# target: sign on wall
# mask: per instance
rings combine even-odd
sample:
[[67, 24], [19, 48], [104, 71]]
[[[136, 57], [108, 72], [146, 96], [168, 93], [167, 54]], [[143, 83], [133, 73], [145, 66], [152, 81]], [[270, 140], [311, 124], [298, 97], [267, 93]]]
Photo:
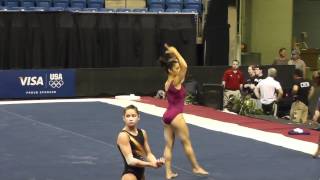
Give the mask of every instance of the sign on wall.
[[20, 98], [55, 97], [70, 97], [75, 96], [75, 70], [71, 69], [64, 70], [6, 70], [0, 71], [0, 98]]

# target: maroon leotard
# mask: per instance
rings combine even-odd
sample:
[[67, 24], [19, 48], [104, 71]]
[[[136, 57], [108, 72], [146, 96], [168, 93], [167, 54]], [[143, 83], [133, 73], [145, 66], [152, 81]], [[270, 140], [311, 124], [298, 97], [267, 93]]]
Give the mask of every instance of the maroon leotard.
[[183, 88], [182, 84], [180, 89], [176, 89], [172, 83], [171, 83], [166, 94], [168, 102], [168, 106], [166, 111], [163, 116], [163, 119], [164, 123], [169, 124], [170, 124], [175, 117], [179, 114], [183, 112], [184, 101], [186, 94], [184, 87]]

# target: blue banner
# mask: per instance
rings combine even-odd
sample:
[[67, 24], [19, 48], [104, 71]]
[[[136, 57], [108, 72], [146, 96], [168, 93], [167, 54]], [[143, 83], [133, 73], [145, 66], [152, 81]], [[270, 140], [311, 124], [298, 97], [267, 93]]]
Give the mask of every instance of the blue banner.
[[0, 78], [1, 76], [0, 85], [0, 98], [26, 98], [49, 97], [71, 97], [75, 96], [75, 69], [66, 69], [64, 70], [4, 70], [0, 71]]

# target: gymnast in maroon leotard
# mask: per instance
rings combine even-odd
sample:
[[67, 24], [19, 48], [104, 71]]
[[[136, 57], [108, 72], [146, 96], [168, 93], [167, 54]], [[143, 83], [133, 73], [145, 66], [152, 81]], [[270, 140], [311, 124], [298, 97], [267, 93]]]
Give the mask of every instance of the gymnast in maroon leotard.
[[167, 109], [163, 116], [163, 119], [164, 123], [169, 124], [170, 124], [173, 119], [179, 114], [183, 112], [184, 101], [186, 93], [184, 88], [185, 87], [181, 86], [181, 89], [176, 89], [172, 83], [171, 83], [166, 93], [166, 96], [169, 104]]
[[165, 56], [160, 57], [160, 63], [165, 69], [168, 75], [167, 81], [165, 83], [165, 87], [166, 95], [168, 102], [168, 107], [166, 111], [163, 116], [164, 134], [165, 139], [166, 143], [164, 151], [165, 164], [166, 170], [166, 179], [170, 179], [175, 178], [178, 174], [173, 172], [171, 167], [172, 153], [174, 141], [176, 135], [180, 138], [186, 155], [190, 161], [192, 166], [192, 170], [194, 174], [199, 175], [208, 175], [208, 172], [202, 168], [199, 164], [197, 160], [194, 152], [192, 146], [189, 136], [189, 130], [182, 113], [183, 113], [184, 100], [186, 93], [184, 87], [182, 86], [187, 70], [187, 64], [184, 59], [175, 47], [165, 44], [166, 52]]

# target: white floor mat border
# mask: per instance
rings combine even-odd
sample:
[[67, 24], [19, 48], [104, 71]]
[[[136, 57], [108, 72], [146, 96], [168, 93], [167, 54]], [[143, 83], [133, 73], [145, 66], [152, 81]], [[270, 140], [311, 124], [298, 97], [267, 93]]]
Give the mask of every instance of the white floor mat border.
[[[224, 122], [213, 119], [211, 119], [185, 113], [184, 116], [188, 124], [190, 124], [207, 129], [211, 130], [225, 133], [256, 140], [262, 142], [268, 143], [289, 149], [309, 154], [314, 154], [316, 150], [318, 145], [315, 143], [300, 140], [288, 137], [278, 133], [273, 133], [259, 130], [238, 125], [238, 124]], [[6, 101], [1, 101], [0, 105], [19, 104], [25, 104], [48, 103], [76, 102], [99, 102], [106, 103], [117, 106], [124, 107], [133, 104], [138, 107], [139, 111], [156, 116], [161, 117], [166, 109], [153, 105], [139, 102], [135, 101], [122, 100], [107, 98], [90, 98], [88, 99], [63, 99], [41, 100], [28, 100]]]

